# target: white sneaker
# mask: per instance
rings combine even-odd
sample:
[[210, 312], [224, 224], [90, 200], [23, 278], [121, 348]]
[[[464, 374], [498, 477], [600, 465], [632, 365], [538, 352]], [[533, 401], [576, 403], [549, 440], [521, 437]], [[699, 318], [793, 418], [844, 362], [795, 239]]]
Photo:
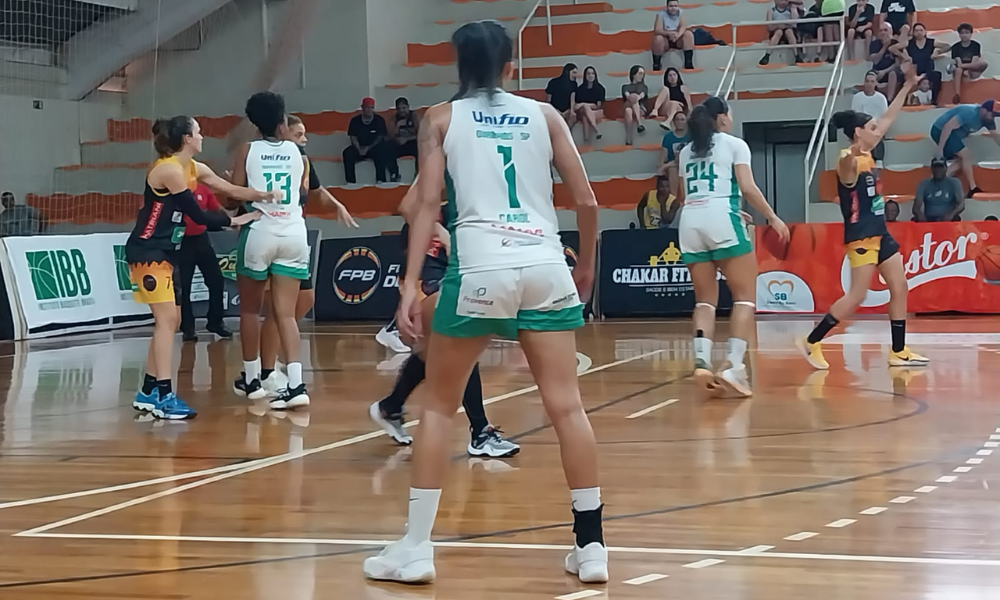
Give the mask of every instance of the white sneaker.
[[390, 332], [383, 328], [382, 328], [375, 337], [376, 341], [381, 345], [392, 351], [400, 354], [405, 353], [410, 353], [411, 349], [402, 342], [397, 331]]
[[467, 447], [467, 452], [470, 456], [475, 457], [505, 458], [514, 456], [518, 454], [520, 450], [520, 446], [512, 441], [506, 439], [500, 434], [504, 433], [498, 428], [490, 425], [478, 436], [474, 439], [470, 441]]
[[398, 445], [408, 446], [412, 444], [413, 440], [412, 436], [408, 434], [404, 428], [404, 422], [402, 418], [392, 419], [385, 417], [382, 413], [379, 406], [379, 402], [375, 402], [370, 406], [369, 413], [370, 419], [384, 430], [386, 434], [394, 440]]
[[365, 575], [368, 579], [406, 583], [430, 583], [435, 579], [436, 573], [433, 561], [434, 557], [434, 548], [431, 542], [424, 542], [414, 545], [405, 538], [386, 547], [379, 555], [365, 559], [363, 568]]
[[276, 398], [280, 395], [281, 391], [287, 388], [288, 384], [288, 379], [286, 375], [275, 369], [268, 378], [261, 381], [261, 385], [268, 398]]
[[717, 380], [726, 391], [725, 395], [746, 398], [752, 397], [752, 390], [749, 383], [746, 366], [727, 368], [718, 375]]
[[576, 576], [584, 583], [605, 583], [609, 581], [608, 562], [608, 553], [606, 547], [597, 542], [592, 542], [584, 548], [574, 547], [573, 551], [566, 556], [565, 563], [566, 571]]

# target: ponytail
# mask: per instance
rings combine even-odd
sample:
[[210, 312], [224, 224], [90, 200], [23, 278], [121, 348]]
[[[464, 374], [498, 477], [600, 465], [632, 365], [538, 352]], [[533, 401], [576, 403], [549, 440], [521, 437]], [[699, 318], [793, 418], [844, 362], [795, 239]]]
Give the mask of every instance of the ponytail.
[[193, 120], [186, 116], [177, 116], [170, 119], [158, 119], [152, 127], [153, 141], [154, 148], [160, 158], [167, 158], [181, 151], [184, 145], [184, 137], [193, 135]]
[[502, 84], [501, 80], [505, 67], [513, 59], [513, 44], [505, 28], [496, 21], [489, 20], [469, 23], [458, 29], [452, 37], [451, 41], [456, 53], [458, 73], [460, 82], [459, 92], [451, 99], [456, 100], [466, 97], [474, 92], [484, 92], [492, 99], [497, 89]]
[[722, 98], [711, 96], [692, 110], [688, 120], [688, 127], [690, 132], [692, 153], [694, 157], [705, 157], [712, 147], [712, 138], [718, 131], [718, 117], [729, 112], [728, 104]]
[[830, 123], [834, 128], [842, 130], [848, 139], [854, 140], [856, 129], [863, 126], [872, 119], [871, 115], [863, 112], [859, 112], [852, 110], [844, 110], [833, 114]]

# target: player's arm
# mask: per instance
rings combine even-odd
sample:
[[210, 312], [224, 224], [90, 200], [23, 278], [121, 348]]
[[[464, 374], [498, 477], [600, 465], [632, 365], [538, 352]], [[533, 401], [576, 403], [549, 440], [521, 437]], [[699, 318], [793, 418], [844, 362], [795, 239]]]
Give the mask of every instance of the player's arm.
[[643, 195], [640, 201], [637, 203], [636, 210], [638, 226], [639, 229], [646, 229], [644, 214], [647, 203], [647, 196]]
[[[214, 192], [222, 194], [239, 201], [250, 202], [274, 202], [281, 201], [281, 192], [261, 192], [254, 189], [233, 184], [218, 176], [211, 168], [204, 164], [196, 161], [198, 180]], [[234, 170], [234, 179], [239, 175]], [[245, 181], [245, 169], [242, 175]], [[246, 162], [237, 164], [238, 167]]]
[[916, 70], [912, 63], [907, 63], [903, 68], [905, 80], [898, 94], [890, 104], [884, 115], [877, 120], [875, 136], [865, 136], [856, 139], [852, 146], [860, 145], [860, 150], [864, 152], [870, 152], [886, 134], [894, 121], [904, 106], [907, 98], [922, 78], [916, 74]]
[[[418, 136], [418, 149], [420, 174], [411, 190], [399, 208], [410, 227], [408, 244], [406, 273], [419, 273], [425, 256], [431, 242], [440, 209], [440, 204], [444, 189], [444, 179], [446, 164], [443, 142], [450, 120], [452, 107], [448, 102], [429, 108]], [[402, 285], [416, 288], [418, 277], [408, 277]]]
[[788, 240], [789, 236], [788, 228], [776, 214], [755, 182], [751, 167], [751, 154], [748, 145], [743, 141], [737, 139], [733, 160], [733, 168], [740, 191], [743, 196], [751, 206], [764, 216], [782, 240]]
[[151, 186], [167, 189], [171, 195], [176, 207], [196, 224], [204, 226], [213, 231], [219, 230], [232, 224], [232, 219], [224, 213], [207, 213], [202, 211], [189, 187], [183, 170], [178, 164], [160, 164], [150, 172], [149, 179]]
[[[999, 145], [1000, 145], [1000, 133], [996, 130], [989, 130], [986, 135], [990, 136], [993, 141]], [[944, 130], [942, 130], [942, 139], [945, 140], [944, 134]]]

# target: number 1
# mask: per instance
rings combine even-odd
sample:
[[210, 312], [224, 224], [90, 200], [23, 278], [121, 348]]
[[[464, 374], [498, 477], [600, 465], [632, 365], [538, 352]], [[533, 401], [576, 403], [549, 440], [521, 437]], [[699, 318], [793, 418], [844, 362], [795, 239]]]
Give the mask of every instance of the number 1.
[[509, 205], [511, 209], [517, 209], [521, 208], [516, 189], [516, 169], [512, 157], [512, 147], [509, 146], [497, 145], [497, 153], [502, 156], [504, 167], [504, 175], [507, 186]]

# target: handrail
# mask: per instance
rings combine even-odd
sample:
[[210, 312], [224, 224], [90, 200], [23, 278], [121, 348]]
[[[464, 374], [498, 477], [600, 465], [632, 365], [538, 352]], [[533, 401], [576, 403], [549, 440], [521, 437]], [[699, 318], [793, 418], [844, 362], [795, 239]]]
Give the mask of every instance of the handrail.
[[829, 120], [835, 108], [837, 97], [840, 93], [846, 66], [844, 59], [846, 44], [842, 39], [835, 58], [834, 65], [830, 80], [825, 91], [820, 113], [816, 120], [804, 159], [804, 170], [805, 188], [804, 193], [806, 222], [808, 221], [810, 206], [810, 189], [816, 170], [821, 153], [824, 138], [821, 134]]
[[[526, 17], [519, 30], [517, 38], [518, 54], [518, 90], [523, 89], [523, 72], [525, 59], [523, 55], [523, 33], [529, 23], [534, 17], [543, 0], [536, 0], [530, 12]], [[545, 0], [546, 12], [548, 43], [549, 47], [553, 44], [552, 23], [552, 18], [550, 0]]]

